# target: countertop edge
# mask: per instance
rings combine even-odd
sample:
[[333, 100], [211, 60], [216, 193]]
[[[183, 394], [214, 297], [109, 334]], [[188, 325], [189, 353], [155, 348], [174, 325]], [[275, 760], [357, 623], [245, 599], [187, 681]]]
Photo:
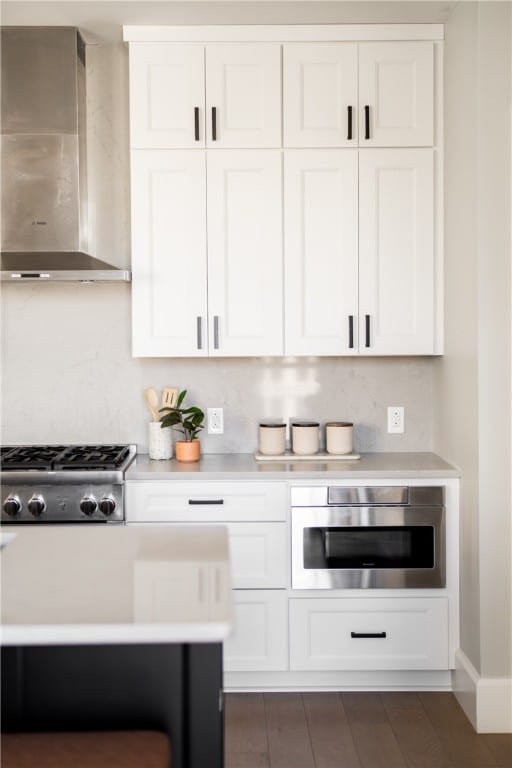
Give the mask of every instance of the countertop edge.
[[209, 643], [222, 642], [231, 634], [232, 626], [228, 620], [224, 622], [203, 622], [167, 624], [143, 624], [136, 626], [124, 624], [115, 625], [107, 624], [49, 625], [4, 625], [1, 631], [0, 646], [56, 645], [125, 644], [186, 643]]
[[[221, 480], [232, 481], [286, 481], [291, 482], [309, 479], [392, 479], [396, 478], [413, 479], [458, 479], [461, 475], [459, 470], [434, 453], [428, 452], [388, 453], [360, 454], [362, 459], [326, 467], [326, 462], [275, 462], [258, 462], [252, 454], [205, 454], [197, 465], [181, 465], [174, 459], [162, 461], [150, 460], [147, 454], [138, 454], [136, 460], [125, 473], [125, 480], [129, 482], [162, 481], [171, 480], [175, 482], [197, 482]], [[382, 467], [383, 462], [389, 465]], [[388, 466], [395, 462], [396, 466]]]

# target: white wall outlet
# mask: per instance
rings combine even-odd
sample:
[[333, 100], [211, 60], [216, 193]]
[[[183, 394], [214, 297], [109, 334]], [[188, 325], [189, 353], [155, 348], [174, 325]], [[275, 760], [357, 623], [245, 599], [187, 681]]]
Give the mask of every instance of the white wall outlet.
[[404, 406], [388, 406], [388, 433], [404, 433]]
[[224, 434], [224, 429], [223, 408], [207, 408], [207, 434]]

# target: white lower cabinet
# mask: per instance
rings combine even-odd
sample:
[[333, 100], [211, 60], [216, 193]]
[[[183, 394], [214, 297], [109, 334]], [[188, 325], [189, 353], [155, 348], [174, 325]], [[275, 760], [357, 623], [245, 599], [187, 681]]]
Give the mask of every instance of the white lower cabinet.
[[286, 523], [273, 522], [269, 523], [228, 523], [230, 547], [232, 581], [234, 589], [284, 588], [286, 584]]
[[224, 644], [224, 668], [226, 672], [249, 671], [282, 671], [288, 669], [288, 600], [285, 590], [235, 590], [233, 594], [233, 632]]
[[290, 599], [290, 669], [295, 670], [430, 670], [448, 668], [448, 598], [399, 598]]

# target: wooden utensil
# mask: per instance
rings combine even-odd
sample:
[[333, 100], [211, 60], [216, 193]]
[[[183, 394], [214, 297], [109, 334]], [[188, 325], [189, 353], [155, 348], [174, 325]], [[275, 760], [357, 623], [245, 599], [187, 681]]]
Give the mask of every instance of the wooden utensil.
[[163, 391], [162, 398], [162, 408], [171, 408], [175, 407], [177, 401], [178, 395], [178, 388], [165, 387]]
[[156, 422], [160, 420], [158, 409], [158, 396], [154, 388], [149, 387], [144, 390], [144, 396], [146, 404], [152, 416], [152, 420]]

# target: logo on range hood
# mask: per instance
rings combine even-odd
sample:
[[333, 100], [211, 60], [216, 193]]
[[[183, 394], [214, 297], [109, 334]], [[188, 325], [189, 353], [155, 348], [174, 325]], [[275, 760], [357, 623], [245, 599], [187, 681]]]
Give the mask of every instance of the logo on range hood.
[[77, 29], [70, 27], [1, 27], [1, 155], [2, 175], [1, 208], [2, 221], [0, 278], [4, 281], [129, 281], [131, 273], [88, 255], [85, 228], [87, 212], [85, 77], [85, 44]]

